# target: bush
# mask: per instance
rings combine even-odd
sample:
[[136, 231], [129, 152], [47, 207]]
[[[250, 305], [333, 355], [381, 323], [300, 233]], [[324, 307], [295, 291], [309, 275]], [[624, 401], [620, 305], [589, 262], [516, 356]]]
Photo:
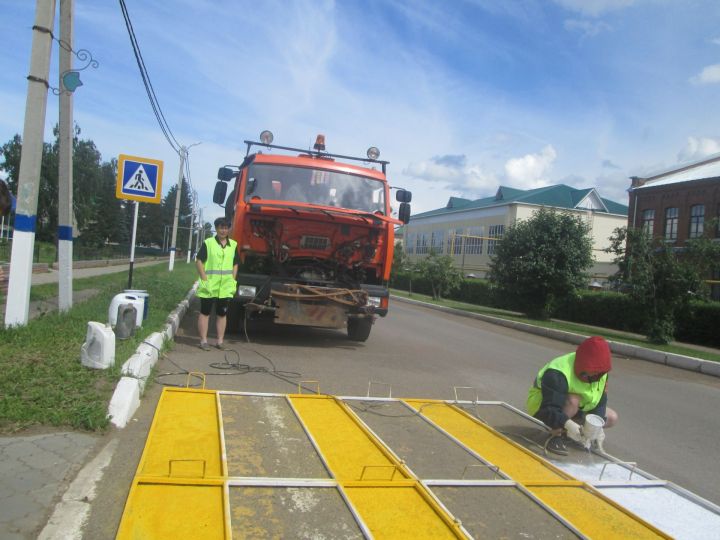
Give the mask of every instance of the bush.
[[594, 291], [583, 291], [578, 296], [564, 298], [559, 302], [553, 314], [554, 318], [631, 332], [642, 333], [644, 328], [644, 315], [638, 305], [628, 295], [616, 292]]
[[[627, 294], [608, 291], [582, 291], [578, 296], [565, 296], [557, 304], [552, 316], [557, 319], [605, 328], [636, 333], [643, 333], [645, 315], [640, 305]], [[704, 345], [712, 347], [720, 347], [720, 334], [717, 330], [717, 325], [720, 320], [720, 302], [695, 301], [690, 303], [688, 308], [677, 314], [675, 319], [676, 339], [681, 342]], [[490, 307], [523, 312], [522, 306], [515, 305], [487, 280], [481, 279], [464, 279], [459, 288], [446, 297], [450, 299]], [[432, 289], [428, 280], [416, 274], [412, 276], [412, 291], [419, 294], [432, 295]], [[390, 283], [393, 288], [408, 291], [411, 275], [405, 271], [395, 275]]]
[[714, 347], [720, 347], [720, 334], [717, 327], [720, 320], [720, 302], [691, 302], [688, 312], [682, 313], [676, 321], [676, 340], [683, 342], [700, 344]]

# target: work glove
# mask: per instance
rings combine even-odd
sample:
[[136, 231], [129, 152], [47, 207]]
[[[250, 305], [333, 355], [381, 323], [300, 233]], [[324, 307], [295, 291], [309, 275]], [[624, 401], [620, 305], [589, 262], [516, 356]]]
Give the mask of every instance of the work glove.
[[582, 432], [581, 426], [569, 418], [565, 423], [564, 427], [567, 433], [568, 438], [572, 439], [572, 440], [584, 445], [585, 441]]
[[600, 430], [596, 436], [594, 440], [597, 449], [602, 453], [604, 453], [604, 449], [603, 444], [605, 439], [605, 435], [604, 430]]

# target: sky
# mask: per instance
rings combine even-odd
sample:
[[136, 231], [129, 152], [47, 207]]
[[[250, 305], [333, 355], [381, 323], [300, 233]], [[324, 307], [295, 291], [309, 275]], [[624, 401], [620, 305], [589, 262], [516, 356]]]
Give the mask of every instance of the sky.
[[[262, 129], [272, 130], [277, 145], [309, 148], [321, 132], [331, 153], [363, 156], [369, 146], [377, 146], [388, 165], [389, 184], [413, 191], [413, 214], [445, 206], [450, 195], [474, 199], [493, 195], [501, 184], [522, 190], [561, 183], [580, 188], [596, 187], [601, 196], [627, 205], [630, 176], [643, 176], [720, 152], [720, 3], [716, 0], [337, 0], [162, 0], [125, 0], [151, 81], [165, 116], [177, 140], [190, 148], [190, 178], [207, 222], [223, 212], [211, 199], [218, 167], [243, 161], [246, 139], [257, 140]], [[87, 49], [100, 64], [80, 71], [83, 84], [74, 94], [74, 117], [83, 138], [92, 139], [106, 161], [122, 153], [164, 160], [163, 192], [178, 181], [179, 159], [165, 139], [151, 111], [117, 1], [75, 0], [75, 49]], [[0, 144], [22, 133], [35, 6], [32, 0], [0, 0], [0, 30], [5, 46], [0, 61]], [[58, 98], [49, 92], [45, 136], [49, 142], [58, 116]], [[58, 45], [54, 43], [50, 82], [58, 80]], [[76, 70], [86, 64], [75, 60]]]

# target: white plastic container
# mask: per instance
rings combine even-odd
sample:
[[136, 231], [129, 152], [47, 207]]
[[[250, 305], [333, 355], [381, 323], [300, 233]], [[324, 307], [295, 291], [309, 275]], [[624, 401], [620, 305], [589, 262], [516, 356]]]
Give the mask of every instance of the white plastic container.
[[150, 302], [149, 293], [145, 290], [127, 289], [129, 290], [124, 290], [124, 293], [136, 296], [143, 300], [143, 320], [147, 319], [149, 310], [149, 300]]
[[106, 369], [114, 365], [115, 357], [115, 335], [109, 325], [91, 321], [88, 325], [87, 333], [85, 342], [81, 347], [81, 353], [80, 358], [82, 365], [90, 368], [99, 369]]
[[113, 297], [108, 312], [108, 318], [110, 326], [115, 326], [117, 322], [118, 307], [122, 304], [131, 303], [135, 308], [137, 312], [135, 327], [142, 327], [144, 303], [143, 299], [136, 295], [124, 293], [122, 293]]

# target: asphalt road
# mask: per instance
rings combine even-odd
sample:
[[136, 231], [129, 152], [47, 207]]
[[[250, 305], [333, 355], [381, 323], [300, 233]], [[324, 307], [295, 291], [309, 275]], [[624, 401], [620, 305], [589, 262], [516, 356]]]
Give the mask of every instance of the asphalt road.
[[[162, 383], [184, 384], [185, 375], [163, 375], [188, 371], [222, 373], [208, 364], [218, 362], [241, 363], [253, 368], [267, 368], [277, 373], [248, 372], [242, 375], [208, 375], [207, 387], [217, 389], [286, 393], [295, 392], [299, 381], [317, 380], [323, 393], [342, 395], [366, 395], [369, 380], [391, 384], [393, 397], [453, 398], [453, 386], [474, 387], [480, 400], [501, 400], [523, 409], [527, 390], [538, 369], [549, 359], [572, 349], [572, 345], [474, 320], [394, 301], [388, 318], [377, 322], [367, 343], [361, 344], [348, 341], [344, 332], [290, 327], [250, 326], [248, 344], [243, 336], [230, 336], [226, 341], [236, 352], [204, 351], [197, 349], [196, 304], [187, 313], [172, 352], [158, 364], [159, 379], [147, 392], [137, 415], [127, 428], [111, 435], [120, 439], [120, 445], [100, 487], [85, 537], [89, 538], [113, 536], [141, 452]], [[663, 479], [670, 480], [720, 505], [720, 467], [716, 467], [720, 446], [720, 379], [638, 360], [615, 357], [609, 383], [609, 404], [619, 412], [620, 423], [607, 433], [606, 450], [621, 459], [637, 462], [639, 467]], [[373, 395], [387, 395], [387, 386], [373, 385]], [[474, 399], [474, 391], [462, 390], [462, 399]]]

